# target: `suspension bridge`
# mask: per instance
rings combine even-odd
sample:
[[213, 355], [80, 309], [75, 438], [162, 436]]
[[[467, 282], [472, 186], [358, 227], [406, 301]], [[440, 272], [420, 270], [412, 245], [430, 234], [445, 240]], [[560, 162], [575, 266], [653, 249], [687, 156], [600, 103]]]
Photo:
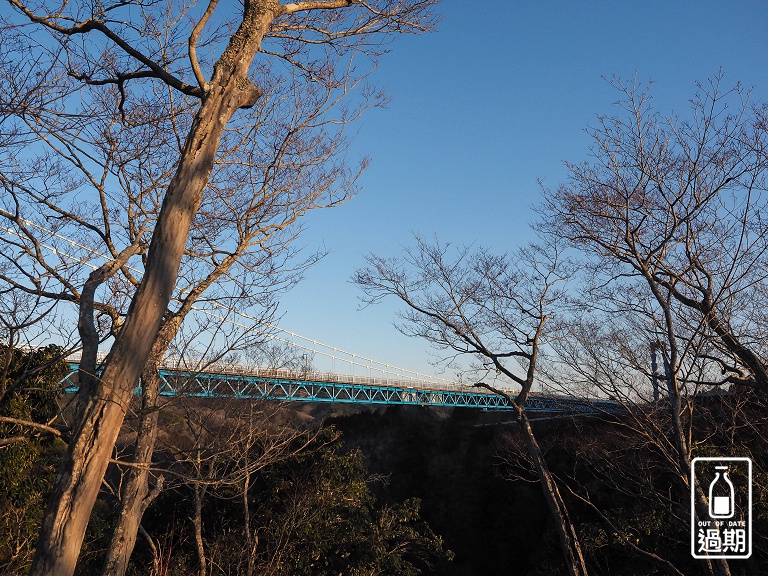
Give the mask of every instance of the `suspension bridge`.
[[[160, 378], [160, 394], [169, 397], [181, 396], [207, 398], [249, 399], [254, 400], [352, 403], [356, 404], [461, 407], [500, 410], [510, 410], [514, 407], [504, 396], [471, 386], [454, 383], [437, 383], [430, 381], [294, 370], [261, 368], [241, 365], [213, 364], [199, 370], [190, 370], [174, 366], [161, 366], [158, 371]], [[571, 413], [615, 413], [618, 403], [609, 400], [587, 399], [550, 395], [533, 395], [526, 401], [525, 409], [529, 411]], [[68, 392], [76, 392], [79, 361], [69, 361], [70, 371], [62, 382]], [[142, 389], [138, 385], [134, 392], [140, 395]]]
[[[264, 337], [301, 351], [313, 358], [324, 357], [334, 365], [349, 366], [351, 373], [323, 372], [307, 369], [298, 370], [265, 368], [257, 366], [219, 362], [190, 365], [188, 361], [168, 359], [159, 367], [160, 394], [169, 397], [179, 396], [279, 401], [328, 402], [361, 404], [460, 407], [501, 410], [509, 410], [515, 408], [507, 397], [484, 389], [398, 367], [331, 346], [268, 323], [214, 301], [207, 301], [205, 306], [193, 306], [193, 312], [247, 331], [256, 331]], [[533, 395], [526, 401], [525, 409], [533, 411], [585, 414], [592, 413], [616, 413], [619, 404], [610, 400], [590, 399], [551, 395]], [[111, 258], [68, 237], [30, 221], [24, 221], [26, 225], [33, 226], [50, 235], [51, 243], [39, 242], [38, 246], [44, 248], [62, 259], [69, 260], [92, 270], [98, 268], [90, 258], [107, 261]], [[78, 390], [79, 357], [73, 356], [68, 358], [70, 370], [61, 383], [69, 393]], [[86, 257], [73, 256], [66, 247], [86, 253]], [[0, 226], [4, 232], [21, 237], [12, 229]], [[142, 271], [127, 265], [130, 270], [140, 276]], [[141, 389], [138, 382], [135, 393], [140, 395]], [[355, 374], [356, 369], [366, 375]]]

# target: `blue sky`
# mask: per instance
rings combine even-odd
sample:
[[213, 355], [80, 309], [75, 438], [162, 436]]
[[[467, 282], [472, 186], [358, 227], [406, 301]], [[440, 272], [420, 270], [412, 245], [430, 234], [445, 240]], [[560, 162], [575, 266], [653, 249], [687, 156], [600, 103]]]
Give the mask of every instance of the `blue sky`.
[[374, 162], [362, 177], [360, 194], [340, 208], [310, 214], [302, 241], [309, 249], [325, 245], [332, 253], [308, 273], [305, 281], [281, 300], [281, 326], [320, 341], [405, 368], [437, 374], [429, 362], [429, 347], [423, 342], [401, 336], [393, 326], [396, 301], [360, 310], [360, 291], [348, 281], [367, 253], [393, 257], [412, 241], [412, 232], [460, 244], [476, 243], [504, 252], [531, 239], [527, 223], [535, 218], [530, 208], [539, 198], [538, 178], [553, 186], [565, 178], [563, 162], [587, 159], [589, 140], [583, 129], [595, 123], [597, 114], [611, 114], [618, 95], [604, 79], [613, 75], [654, 81], [654, 104], [661, 112], [686, 111], [697, 81], [704, 81], [722, 68], [728, 85], [739, 81], [754, 88], [756, 99], [768, 99], [768, 2], [671, 2], [519, 2], [448, 0], [438, 8], [444, 19], [434, 34], [397, 39], [374, 77], [394, 99], [388, 109], [371, 111], [361, 123], [350, 156], [370, 155]]

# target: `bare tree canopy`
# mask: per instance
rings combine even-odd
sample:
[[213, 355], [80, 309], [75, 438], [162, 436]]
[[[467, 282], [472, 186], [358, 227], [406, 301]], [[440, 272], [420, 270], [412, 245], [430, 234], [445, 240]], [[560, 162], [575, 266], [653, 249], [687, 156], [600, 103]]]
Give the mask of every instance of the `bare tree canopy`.
[[[752, 100], [751, 94], [739, 86], [725, 90], [721, 74], [698, 88], [687, 113], [665, 116], [653, 109], [650, 89], [633, 82], [612, 81], [622, 96], [617, 116], [599, 117], [599, 125], [589, 131], [593, 143], [590, 161], [568, 165], [569, 180], [554, 190], [546, 189], [543, 213], [546, 231], [563, 238], [582, 255], [584, 272], [575, 314], [554, 349], [560, 368], [550, 375], [567, 387], [577, 383], [615, 398], [626, 406], [626, 416], [617, 424], [636, 441], [653, 448], [681, 493], [691, 500], [698, 518], [706, 517], [707, 498], [697, 478], [691, 486], [691, 459], [728, 426], [736, 427], [738, 407], [750, 403], [759, 414], [762, 396], [768, 390], [765, 305], [768, 253], [764, 218], [768, 169], [766, 105]], [[725, 385], [734, 393], [727, 396], [732, 412], [708, 411], [705, 400], [712, 387]], [[708, 574], [731, 574], [727, 560], [715, 557], [702, 566]], [[628, 483], [645, 481], [639, 468], [637, 481], [627, 477]]]
[[[572, 265], [563, 253], [562, 241], [553, 236], [545, 237], [542, 244], [532, 244], [509, 254], [494, 254], [485, 249], [454, 249], [437, 241], [430, 243], [417, 237], [415, 247], [406, 249], [404, 257], [384, 258], [372, 255], [367, 258], [368, 266], [357, 271], [352, 280], [364, 290], [368, 304], [393, 295], [406, 307], [400, 315], [404, 322], [399, 328], [404, 334], [425, 339], [438, 349], [449, 354], [448, 360], [467, 355], [475, 361], [471, 374], [480, 380], [474, 384], [506, 397], [514, 407], [529, 457], [535, 469], [559, 538], [568, 573], [575, 576], [588, 574], [576, 530], [526, 414], [525, 405], [539, 372], [539, 361], [544, 348], [557, 332], [551, 317], [556, 304], [565, 297], [564, 284], [573, 272]], [[521, 389], [514, 395], [495, 384], [498, 377], [502, 386], [517, 385]], [[486, 382], [486, 378], [493, 378], [493, 385]]]
[[366, 303], [373, 303], [387, 296], [394, 296], [406, 306], [399, 314], [403, 321], [399, 328], [405, 335], [423, 338], [447, 355], [446, 362], [466, 355], [475, 362], [475, 377], [479, 380], [497, 373], [503, 377], [505, 387], [513, 383], [521, 388], [516, 402], [523, 405], [535, 380], [536, 360], [540, 346], [553, 334], [552, 323], [547, 323], [554, 302], [563, 297], [563, 283], [571, 273], [571, 267], [557, 243], [546, 245], [530, 245], [511, 254], [495, 254], [486, 249], [457, 248], [436, 241], [432, 244], [417, 236], [415, 248], [406, 248], [404, 257], [384, 258], [372, 255], [367, 258], [369, 265], [357, 271], [353, 279], [365, 292]]
[[[329, 1], [282, 4], [276, 1], [195, 4], [142, 2], [86, 3], [8, 1], [13, 10], [4, 17], [2, 45], [14, 47], [2, 57], [9, 62], [2, 80], [0, 181], [6, 191], [0, 214], [9, 232], [8, 249], [3, 251], [2, 280], [15, 290], [79, 306], [78, 333], [83, 345], [84, 372], [92, 374], [98, 342], [111, 335], [115, 340], [99, 379], [87, 384], [79, 421], [48, 508], [32, 570], [32, 574], [72, 574], [85, 527], [135, 383], [144, 367], [173, 297], [181, 302], [171, 314], [181, 313], [217, 282], [226, 280], [245, 288], [218, 295], [228, 304], [257, 305], [262, 291], [251, 287], [280, 285], [296, 220], [310, 208], [334, 205], [354, 193], [356, 177], [363, 166], [347, 165], [344, 126], [369, 106], [381, 104], [385, 98], [365, 82], [386, 42], [393, 34], [428, 31], [435, 22], [431, 10], [436, 1], [378, 2]], [[95, 271], [83, 266], [96, 252], [106, 257]], [[128, 262], [140, 257], [139, 275]]]
[[623, 278], [636, 277], [649, 287], [658, 302], [670, 300], [668, 313], [676, 302], [676, 324], [690, 333], [705, 328], [710, 349], [700, 352], [722, 375], [711, 384], [745, 384], [768, 391], [766, 332], [765, 304], [768, 273], [768, 237], [764, 218], [768, 169], [768, 107], [752, 100], [750, 93], [739, 86], [725, 90], [720, 76], [700, 86], [687, 116], [664, 116], [652, 108], [651, 92], [636, 83], [614, 82], [622, 95], [622, 115], [601, 118], [598, 127], [591, 130], [593, 161], [569, 165], [570, 180], [555, 190], [546, 190], [546, 211], [550, 226], [591, 257], [597, 285], [618, 285]]

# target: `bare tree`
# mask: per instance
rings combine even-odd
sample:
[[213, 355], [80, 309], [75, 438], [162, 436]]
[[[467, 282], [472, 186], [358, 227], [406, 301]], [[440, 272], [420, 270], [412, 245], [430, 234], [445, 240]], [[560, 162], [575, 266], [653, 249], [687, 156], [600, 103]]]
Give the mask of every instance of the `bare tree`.
[[[617, 492], [645, 502], [646, 509], [653, 509], [663, 502], [668, 525], [685, 527], [689, 520], [686, 504], [690, 504], [690, 464], [697, 446], [706, 444], [711, 434], [695, 435], [696, 420], [701, 429], [701, 410], [697, 404], [697, 393], [701, 391], [701, 380], [711, 371], [700, 355], [707, 346], [707, 339], [672, 324], [666, 329], [665, 319], [671, 319], [651, 296], [642, 292], [642, 283], [633, 290], [623, 282], [608, 298], [605, 288], [597, 291], [602, 297], [584, 302], [585, 314], [563, 323], [563, 337], [554, 342], [552, 358], [545, 370], [547, 379], [566, 390], [582, 389], [613, 399], [623, 408], [611, 422], [612, 432], [621, 442], [620, 446], [586, 444], [578, 448], [584, 463], [589, 462], [593, 474], [602, 479]], [[600, 510], [584, 488], [571, 491], [610, 523], [606, 510]], [[639, 538], [633, 548], [674, 571], [675, 559], [664, 559], [642, 549]], [[708, 563], [709, 573], [729, 574], [726, 561]], [[630, 452], [641, 451], [645, 459], [616, 458], [616, 452]], [[695, 486], [699, 512], [706, 509], [706, 500], [700, 486]], [[621, 532], [611, 529], [620, 544], [628, 544]], [[657, 359], [655, 370], [651, 359], [652, 353]]]
[[[158, 402], [161, 383], [161, 378], [158, 371], [161, 366], [193, 373], [242, 350], [260, 346], [264, 338], [258, 322], [246, 329], [227, 325], [226, 318], [221, 319], [204, 316], [182, 326], [181, 319], [186, 315], [169, 315], [169, 320], [165, 322], [141, 377], [142, 396], [138, 414], [135, 448], [129, 460], [119, 459], [118, 466], [124, 464], [128, 466], [121, 478], [119, 493], [120, 508], [118, 520], [106, 555], [103, 574], [125, 574], [140, 528], [143, 514], [163, 488], [164, 475], [151, 473], [155, 444], [158, 433], [158, 417], [160, 409], [167, 409], [167, 403], [161, 407]], [[193, 342], [200, 342], [204, 336], [207, 346], [202, 350], [192, 347]], [[170, 365], [170, 358], [164, 359], [163, 354], [169, 349], [172, 357], [178, 358], [175, 365]], [[269, 307], [264, 314], [272, 313]]]
[[174, 457], [174, 462], [166, 473], [171, 476], [170, 482], [190, 487], [193, 497], [193, 512], [190, 519], [201, 576], [212, 573], [211, 558], [203, 537], [204, 527], [203, 507], [206, 497], [238, 499], [242, 502], [244, 523], [242, 531], [245, 538], [243, 549], [246, 565], [245, 574], [254, 573], [258, 541], [255, 528], [250, 518], [252, 478], [262, 470], [287, 458], [294, 457], [311, 443], [316, 434], [279, 421], [275, 416], [280, 407], [263, 403], [223, 400], [216, 405], [204, 404], [186, 398], [174, 409], [182, 414], [185, 430], [169, 436], [164, 449]]
[[[537, 376], [540, 357], [547, 342], [557, 335], [551, 316], [554, 304], [564, 297], [563, 284], [572, 272], [557, 240], [541, 245], [531, 245], [511, 255], [496, 256], [481, 248], [474, 252], [464, 248], [453, 258], [448, 245], [430, 244], [418, 238], [415, 249], [408, 249], [404, 257], [387, 259], [374, 256], [368, 258], [368, 267], [357, 271], [353, 279], [364, 291], [370, 304], [388, 295], [398, 298], [406, 307], [401, 316], [405, 322], [398, 327], [405, 334], [422, 338], [454, 357], [469, 356], [476, 361], [473, 370], [478, 381], [475, 385], [505, 396], [512, 406], [543, 491], [545, 499], [556, 528], [569, 575], [579, 575], [587, 573], [577, 533], [556, 483], [543, 455], [525, 410], [525, 405]], [[520, 389], [516, 394], [503, 390], [494, 382], [498, 378], [507, 385], [517, 385]], [[493, 377], [492, 384], [484, 380]]]
[[[153, 3], [136, 2], [89, 6], [79, 3], [29, 5], [20, 0], [10, 0], [16, 24], [23, 18], [35, 25], [25, 39], [34, 58], [27, 61], [45, 71], [45, 91], [13, 118], [21, 140], [44, 142], [50, 151], [37, 159], [33, 173], [23, 169], [24, 159], [14, 158], [1, 179], [12, 200], [1, 213], [22, 240], [19, 250], [34, 262], [35, 269], [18, 267], [7, 280], [15, 288], [71, 301], [80, 308], [80, 336], [83, 341], [84, 374], [93, 373], [94, 347], [105, 337], [115, 338], [100, 378], [85, 383], [79, 419], [46, 515], [31, 573], [72, 574], [90, 511], [133, 390], [153, 347], [180, 277], [197, 266], [193, 257], [185, 269], [184, 256], [204, 255], [217, 265], [235, 257], [245, 262], [240, 273], [252, 270], [245, 253], [285, 230], [285, 225], [265, 224], [257, 215], [236, 223], [226, 217], [258, 204], [259, 196], [284, 216], [277, 221], [288, 224], [319, 201], [292, 200], [292, 193], [320, 189], [326, 205], [345, 197], [343, 182], [352, 183], [356, 172], [343, 164], [343, 133], [335, 128], [354, 118], [361, 107], [343, 108], [340, 103], [368, 74], [351, 62], [354, 54], [377, 58], [382, 41], [393, 33], [425, 31], [434, 23], [430, 10], [435, 1], [357, 3], [346, 1], [304, 2], [283, 5], [275, 1], [246, 2], [242, 9], [218, 12], [216, 0], [201, 9], [184, 5], [161, 9]], [[61, 236], [81, 240], [73, 251], [89, 257], [97, 245], [107, 262], [88, 275], [64, 255], [54, 264], [41, 253], [66, 241]], [[47, 223], [51, 218], [75, 223], [77, 234], [61, 234]], [[92, 205], [77, 196], [84, 185], [95, 188], [97, 201]], [[363, 87], [363, 108], [380, 100], [379, 94]], [[140, 280], [127, 264], [137, 254], [143, 259]], [[112, 205], [111, 200], [116, 188], [122, 188], [130, 201]], [[282, 104], [283, 117], [272, 115], [268, 95]], [[230, 177], [239, 171], [240, 195], [231, 195]], [[292, 163], [302, 153], [311, 155], [308, 164]], [[113, 233], [114, 220], [125, 222], [123, 230]], [[104, 334], [91, 329], [104, 318]], [[286, 201], [269, 196], [278, 189]], [[239, 277], [225, 267], [226, 279]]]
[[555, 190], [546, 190], [546, 208], [551, 225], [591, 257], [596, 272], [608, 277], [632, 276], [643, 280], [661, 309], [672, 307], [669, 298], [680, 304], [677, 324], [696, 330], [700, 324], [710, 333], [712, 350], [704, 358], [718, 366], [723, 376], [709, 383], [749, 385], [768, 392], [765, 339], [766, 318], [757, 311], [764, 310], [768, 243], [765, 224], [768, 129], [765, 105], [750, 102], [750, 94], [739, 87], [723, 90], [721, 76], [700, 87], [692, 102], [691, 118], [665, 117], [651, 109], [649, 92], [634, 83], [614, 82], [624, 98], [621, 104], [624, 114], [614, 117], [601, 117], [599, 127], [592, 130], [594, 162], [569, 165], [570, 180]]
[[[119, 515], [105, 559], [102, 574], [125, 574], [140, 530], [143, 515], [165, 486], [165, 473], [152, 462], [158, 433], [168, 433], [158, 428], [159, 411], [184, 411], [188, 426], [198, 426], [203, 411], [185, 403], [183, 398], [159, 403], [161, 380], [158, 370], [160, 365], [186, 373], [194, 374], [201, 370], [210, 369], [246, 355], [249, 364], [275, 368], [295, 367], [299, 363], [295, 351], [264, 343], [265, 337], [258, 324], [244, 329], [237, 325], [228, 326], [225, 318], [203, 316], [182, 326], [173, 341], [167, 342], [162, 336], [170, 331], [164, 327], [141, 378], [142, 392], [141, 405], [137, 411], [135, 426], [136, 442], [129, 459], [121, 455], [115, 462], [116, 466], [125, 468], [115, 491], [119, 493]], [[247, 485], [253, 473], [280, 449], [287, 454], [286, 429], [264, 424], [276, 412], [263, 407], [258, 411], [249, 403], [244, 412], [238, 411], [234, 405], [225, 407], [237, 423], [247, 416], [247, 425], [235, 425], [226, 431], [226, 442], [209, 442], [211, 432], [204, 427], [197, 431], [201, 435], [198, 441], [207, 451], [206, 461], [213, 459], [227, 462], [235, 457], [249, 461], [249, 453], [243, 453], [239, 446], [245, 442], [252, 448], [257, 443], [272, 446], [265, 451], [261, 460], [254, 458], [247, 465], [248, 470], [236, 472]], [[153, 352], [168, 347], [172, 356], [179, 359], [173, 365]], [[165, 455], [178, 453], [178, 447], [170, 445], [166, 440], [162, 447]], [[217, 476], [217, 485], [230, 485], [238, 482]], [[197, 462], [198, 474], [202, 474], [202, 462]], [[207, 345], [203, 348], [193, 346], [202, 342]], [[201, 485], [201, 499], [207, 489]], [[276, 437], [270, 441], [268, 435], [274, 432]], [[206, 473], [213, 474], [213, 468], [208, 467]], [[175, 383], [180, 388], [184, 389], [184, 383]], [[183, 453], [181, 460], [190, 460]], [[194, 382], [189, 382], [188, 386], [194, 389]], [[247, 501], [247, 494], [242, 497]]]
[[[694, 427], [699, 392], [725, 385], [756, 388], [763, 395], [767, 389], [764, 301], [768, 244], [764, 234], [765, 187], [767, 170], [765, 108], [749, 102], [748, 94], [738, 88], [723, 92], [719, 76], [694, 96], [690, 121], [676, 116], [665, 118], [651, 109], [649, 93], [634, 83], [614, 82], [625, 98], [621, 103], [623, 115], [600, 119], [599, 127], [591, 131], [593, 162], [569, 166], [570, 180], [555, 190], [546, 190], [545, 212], [550, 231], [568, 239], [584, 256], [585, 280], [581, 313], [589, 314], [592, 320], [575, 319], [568, 337], [555, 344], [565, 368], [555, 379], [562, 382], [582, 381], [620, 400], [628, 408], [622, 424], [662, 454], [683, 495], [694, 492], [697, 514], [707, 509], [702, 486], [689, 486], [691, 460], [695, 446]], [[723, 560], [707, 561], [709, 573], [730, 574], [728, 563]], [[659, 402], [658, 384], [663, 383], [663, 401]]]

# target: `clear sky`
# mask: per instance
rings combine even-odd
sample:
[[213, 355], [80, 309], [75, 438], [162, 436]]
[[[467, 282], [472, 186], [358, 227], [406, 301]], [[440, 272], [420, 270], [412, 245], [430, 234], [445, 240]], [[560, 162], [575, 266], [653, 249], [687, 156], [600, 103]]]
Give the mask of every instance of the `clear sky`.
[[412, 241], [412, 232], [460, 244], [476, 243], [504, 252], [530, 239], [531, 206], [539, 200], [538, 178], [553, 186], [565, 178], [563, 162], [587, 159], [589, 140], [583, 129], [595, 123], [597, 114], [611, 114], [618, 95], [603, 78], [614, 76], [654, 81], [654, 105], [664, 112], [685, 111], [699, 81], [704, 81], [722, 68], [728, 85], [738, 81], [753, 88], [757, 99], [768, 100], [768, 2], [712, 1], [490, 1], [446, 0], [439, 10], [444, 19], [434, 34], [397, 39], [374, 78], [394, 98], [388, 109], [371, 111], [362, 122], [350, 155], [370, 155], [374, 162], [362, 177], [360, 194], [341, 208], [311, 213], [302, 243], [312, 249], [324, 244], [332, 253], [308, 273], [305, 281], [283, 299], [281, 326], [320, 341], [402, 367], [434, 374], [426, 343], [401, 336], [393, 326], [396, 301], [360, 310], [360, 290], [348, 281], [367, 253], [393, 257]]

